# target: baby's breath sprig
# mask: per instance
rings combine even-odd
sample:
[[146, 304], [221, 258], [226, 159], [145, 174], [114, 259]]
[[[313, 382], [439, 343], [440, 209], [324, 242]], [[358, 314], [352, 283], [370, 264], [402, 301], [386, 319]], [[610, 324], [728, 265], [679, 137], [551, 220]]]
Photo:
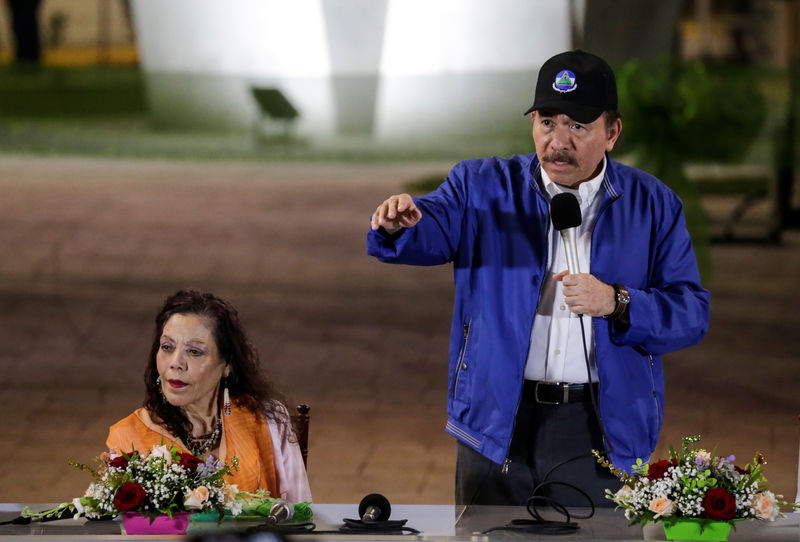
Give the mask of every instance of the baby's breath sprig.
[[689, 455], [692, 450], [691, 445], [701, 440], [701, 435], [694, 435], [692, 436], [686, 436], [682, 438], [682, 449], [684, 456]]

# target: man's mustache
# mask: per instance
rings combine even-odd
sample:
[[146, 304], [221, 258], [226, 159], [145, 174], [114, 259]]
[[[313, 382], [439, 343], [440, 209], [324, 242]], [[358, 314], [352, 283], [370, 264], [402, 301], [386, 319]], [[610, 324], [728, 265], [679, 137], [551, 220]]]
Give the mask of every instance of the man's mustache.
[[571, 154], [564, 152], [555, 152], [543, 156], [542, 160], [546, 162], [563, 162], [574, 166], [578, 165], [577, 161]]

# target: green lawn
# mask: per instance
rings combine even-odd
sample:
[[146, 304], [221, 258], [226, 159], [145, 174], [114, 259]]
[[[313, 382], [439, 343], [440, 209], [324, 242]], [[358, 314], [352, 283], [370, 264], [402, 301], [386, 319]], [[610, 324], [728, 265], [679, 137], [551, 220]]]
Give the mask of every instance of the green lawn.
[[171, 130], [155, 127], [148, 115], [144, 80], [136, 67], [48, 68], [20, 70], [10, 66], [0, 66], [0, 152], [58, 155], [80, 155], [134, 158], [209, 160], [326, 160], [353, 161], [459, 160], [467, 157], [491, 154], [506, 155], [529, 152], [533, 149], [530, 140], [513, 135], [502, 138], [480, 138], [415, 147], [392, 148], [353, 138], [314, 144], [295, 138], [258, 139], [249, 133]]

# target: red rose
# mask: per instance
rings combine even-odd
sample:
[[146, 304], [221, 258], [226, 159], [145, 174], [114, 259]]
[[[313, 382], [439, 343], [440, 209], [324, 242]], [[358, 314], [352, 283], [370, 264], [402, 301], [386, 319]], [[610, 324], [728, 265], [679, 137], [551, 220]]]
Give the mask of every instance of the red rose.
[[714, 488], [707, 491], [703, 504], [706, 517], [715, 520], [729, 520], [735, 517], [736, 513], [736, 502], [734, 497], [724, 488]]
[[117, 468], [126, 469], [128, 465], [128, 459], [124, 456], [121, 455], [114, 458], [109, 461], [109, 466]]
[[114, 497], [114, 504], [119, 512], [134, 510], [143, 504], [145, 500], [146, 494], [144, 490], [139, 484], [132, 482], [126, 482], [118, 489]]
[[657, 480], [663, 478], [668, 469], [672, 466], [677, 464], [677, 460], [661, 460], [657, 462], [650, 464], [648, 468], [648, 472], [646, 477], [650, 480]]
[[188, 469], [193, 472], [197, 469], [198, 466], [203, 463], [203, 460], [197, 457], [190, 453], [184, 452], [179, 452], [179, 465]]

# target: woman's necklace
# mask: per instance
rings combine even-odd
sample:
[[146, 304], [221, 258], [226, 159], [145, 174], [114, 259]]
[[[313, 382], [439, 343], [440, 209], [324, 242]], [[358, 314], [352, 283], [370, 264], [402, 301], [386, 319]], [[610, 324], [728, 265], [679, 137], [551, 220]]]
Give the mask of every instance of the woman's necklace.
[[221, 439], [222, 427], [222, 420], [220, 416], [218, 416], [218, 420], [213, 431], [209, 434], [196, 437], [189, 436], [187, 439], [187, 444], [192, 454], [199, 457], [218, 446]]

